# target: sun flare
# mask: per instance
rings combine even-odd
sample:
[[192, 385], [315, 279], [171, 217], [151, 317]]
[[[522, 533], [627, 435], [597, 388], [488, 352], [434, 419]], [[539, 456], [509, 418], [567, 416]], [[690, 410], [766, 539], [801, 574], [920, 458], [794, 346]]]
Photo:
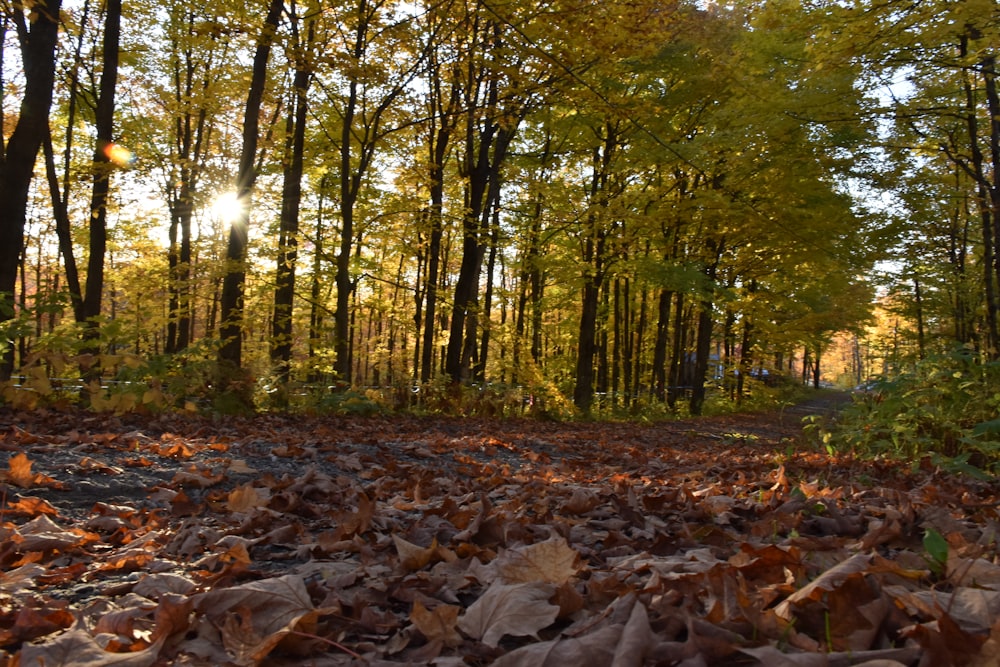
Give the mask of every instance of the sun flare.
[[236, 192], [230, 191], [219, 194], [214, 200], [211, 206], [212, 214], [223, 221], [229, 223], [239, 220], [244, 211], [245, 205]]

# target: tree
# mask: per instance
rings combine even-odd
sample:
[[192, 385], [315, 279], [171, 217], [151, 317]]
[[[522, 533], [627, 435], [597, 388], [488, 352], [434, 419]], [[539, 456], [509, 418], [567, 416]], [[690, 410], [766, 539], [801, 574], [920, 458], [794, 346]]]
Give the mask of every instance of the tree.
[[[253, 60], [249, 91], [247, 97], [242, 132], [243, 143], [236, 181], [237, 200], [241, 205], [239, 216], [230, 226], [226, 252], [226, 269], [222, 292], [219, 360], [220, 364], [220, 386], [244, 393], [248, 391], [245, 378], [241, 378], [244, 292], [246, 282], [248, 237], [251, 209], [250, 204], [257, 175], [256, 159], [259, 136], [259, 116], [265, 90], [270, 51], [278, 30], [283, 7], [283, 0], [270, 0], [266, 17], [258, 37]], [[241, 400], [249, 406], [249, 395], [244, 395]]]
[[279, 225], [278, 254], [275, 278], [274, 310], [272, 318], [271, 357], [280, 384], [286, 385], [290, 377], [292, 352], [292, 312], [294, 299], [300, 211], [308, 104], [308, 90], [311, 83], [315, 43], [315, 16], [308, 16], [305, 37], [300, 34], [299, 18], [294, 1], [290, 15], [292, 59], [295, 69], [290, 93], [292, 98], [286, 124], [285, 156], [283, 175], [282, 200]]
[[[14, 316], [13, 299], [23, 247], [29, 190], [33, 176], [36, 158], [48, 131], [48, 119], [53, 96], [55, 68], [55, 49], [58, 35], [61, 0], [44, 0], [34, 5], [5, 5], [4, 19], [14, 22], [19, 44], [24, 77], [24, 90], [17, 119], [2, 151], [0, 166], [0, 324]], [[0, 368], [0, 379], [9, 379], [13, 363], [13, 348], [6, 348]]]

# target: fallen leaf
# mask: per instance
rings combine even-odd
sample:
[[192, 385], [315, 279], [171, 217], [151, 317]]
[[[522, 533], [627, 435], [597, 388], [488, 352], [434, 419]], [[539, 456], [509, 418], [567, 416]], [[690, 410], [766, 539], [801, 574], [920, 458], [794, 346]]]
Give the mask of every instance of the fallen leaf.
[[444, 604], [436, 606], [432, 610], [428, 610], [418, 598], [414, 603], [410, 616], [410, 620], [421, 634], [431, 642], [439, 641], [446, 646], [452, 647], [460, 645], [463, 640], [457, 629], [458, 616], [461, 610], [460, 606]]
[[237, 513], [246, 513], [266, 505], [269, 499], [267, 494], [262, 492], [249, 483], [246, 483], [234, 489], [228, 493], [226, 506], [229, 511]]
[[547, 603], [553, 592], [551, 584], [535, 583], [503, 584], [494, 582], [481, 597], [469, 607], [458, 623], [459, 629], [470, 637], [480, 640], [486, 645], [495, 647], [503, 636], [535, 636], [538, 631], [550, 625], [558, 615], [560, 607]]
[[214, 590], [194, 596], [194, 607], [223, 629], [222, 640], [226, 649], [237, 663], [243, 665], [255, 664], [267, 656], [276, 645], [306, 617], [316, 612], [301, 575], [285, 575], [233, 587]]
[[24, 488], [34, 486], [36, 477], [31, 471], [32, 463], [24, 452], [12, 456], [8, 462], [9, 470], [5, 475], [6, 479], [15, 485]]
[[504, 582], [512, 584], [531, 582], [546, 582], [560, 586], [582, 569], [579, 553], [567, 544], [564, 538], [557, 536], [545, 541], [530, 545], [516, 547], [502, 551], [497, 560], [499, 574]]
[[127, 652], [110, 652], [101, 647], [90, 633], [78, 625], [74, 628], [40, 644], [28, 644], [20, 650], [20, 664], [25, 666], [30, 665], [43, 665], [47, 667], [149, 667], [158, 661], [163, 638], [142, 650]]

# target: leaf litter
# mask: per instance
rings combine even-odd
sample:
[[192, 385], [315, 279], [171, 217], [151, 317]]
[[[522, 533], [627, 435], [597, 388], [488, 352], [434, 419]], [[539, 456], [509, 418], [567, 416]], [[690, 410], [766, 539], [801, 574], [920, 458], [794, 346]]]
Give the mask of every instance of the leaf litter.
[[999, 485], [951, 475], [926, 464], [910, 466], [824, 454], [803, 443], [795, 414], [743, 415], [653, 425], [556, 423], [439, 418], [302, 418], [267, 416], [236, 420], [185, 417], [1, 411], [0, 427], [0, 666], [55, 665], [442, 665], [556, 666], [741, 665], [994, 666], [1000, 664], [1000, 564], [997, 551]]

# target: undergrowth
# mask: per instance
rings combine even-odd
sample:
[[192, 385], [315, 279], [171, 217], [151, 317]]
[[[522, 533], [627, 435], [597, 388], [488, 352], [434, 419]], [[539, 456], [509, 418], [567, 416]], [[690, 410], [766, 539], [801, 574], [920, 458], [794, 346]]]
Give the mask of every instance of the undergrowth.
[[822, 441], [828, 449], [870, 458], [879, 457], [910, 461], [917, 464], [926, 459], [953, 471], [975, 474], [1000, 472], [1000, 362], [986, 360], [964, 348], [949, 354], [926, 359], [898, 376], [873, 383], [855, 394], [852, 404], [842, 412], [836, 423], [821, 433]]

